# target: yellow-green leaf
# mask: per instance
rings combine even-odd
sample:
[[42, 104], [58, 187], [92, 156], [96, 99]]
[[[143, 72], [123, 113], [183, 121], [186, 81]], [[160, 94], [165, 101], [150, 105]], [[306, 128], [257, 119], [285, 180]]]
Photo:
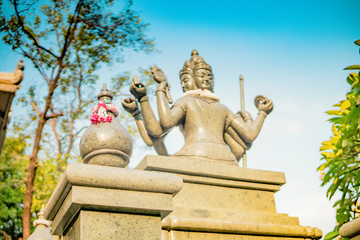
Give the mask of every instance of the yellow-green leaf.
[[334, 181], [333, 185], [334, 184], [336, 184], [338, 180], [338, 178], [335, 178]]
[[330, 110], [326, 112], [328, 115], [341, 115], [342, 112], [338, 110]]
[[341, 149], [339, 149], [336, 154], [335, 156], [337, 156], [337, 157], [341, 155], [343, 152], [343, 150]]
[[321, 156], [322, 155], [326, 158], [330, 158], [334, 157], [334, 154], [333, 153], [324, 151], [325, 152], [321, 152]]
[[352, 65], [350, 66], [349, 66], [343, 69], [346, 70], [360, 70], [360, 65]]
[[317, 170], [319, 171], [323, 171], [327, 166], [327, 163], [322, 164]]
[[340, 108], [340, 110], [344, 110], [350, 107], [351, 105], [350, 101], [348, 100], [346, 100], [342, 102]]
[[332, 131], [334, 135], [336, 135], [340, 134], [340, 130], [339, 132], [334, 124], [332, 127]]
[[320, 147], [320, 151], [329, 150], [335, 150], [336, 149], [335, 146], [331, 145], [324, 145]]

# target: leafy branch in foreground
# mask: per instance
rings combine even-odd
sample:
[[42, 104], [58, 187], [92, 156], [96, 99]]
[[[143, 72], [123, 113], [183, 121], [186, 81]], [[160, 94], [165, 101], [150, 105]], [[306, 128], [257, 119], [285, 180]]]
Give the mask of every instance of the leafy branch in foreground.
[[[360, 186], [360, 80], [359, 73], [351, 73], [347, 78], [347, 83], [351, 86], [350, 90], [346, 95], [346, 99], [342, 100], [338, 103], [332, 106], [337, 109], [325, 112], [332, 117], [328, 120], [332, 123], [332, 130], [333, 136], [328, 140], [323, 142], [320, 149], [322, 156], [322, 163], [317, 170], [322, 172], [322, 186], [328, 185], [327, 196], [331, 200], [337, 192], [342, 196], [335, 202], [334, 206], [336, 209], [336, 219], [337, 225], [334, 230], [325, 236], [325, 240], [332, 239], [338, 237], [340, 227], [345, 223], [359, 217], [360, 209], [360, 194], [359, 190]], [[360, 70], [360, 65], [351, 65], [344, 70]], [[360, 46], [360, 39], [354, 42]]]

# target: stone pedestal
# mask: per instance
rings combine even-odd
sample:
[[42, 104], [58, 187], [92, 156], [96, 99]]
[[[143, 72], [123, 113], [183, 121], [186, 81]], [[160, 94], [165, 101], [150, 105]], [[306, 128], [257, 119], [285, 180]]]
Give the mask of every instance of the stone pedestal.
[[174, 197], [173, 202], [174, 211], [162, 220], [162, 240], [208, 240], [212, 239], [231, 240], [258, 240], [263, 239], [270, 240], [281, 239], [285, 240], [296, 239], [320, 239], [323, 233], [317, 228], [300, 226], [298, 217], [290, 217], [286, 214], [276, 213], [274, 194], [286, 182], [284, 173], [243, 168], [215, 161], [184, 158], [180, 157], [146, 156], [136, 169], [157, 172], [171, 173], [182, 178], [184, 182], [182, 190]]
[[67, 240], [83, 240], [116, 239], [132, 240], [145, 239], [161, 239], [161, 220], [173, 211], [172, 202], [173, 197], [182, 187], [183, 183], [180, 177], [173, 175], [133, 170], [104, 166], [80, 164], [70, 164], [62, 177], [49, 201], [45, 210], [45, 219], [52, 220], [53, 234], [62, 236]]
[[345, 224], [341, 227], [339, 232], [342, 238], [348, 238], [351, 240], [360, 240], [360, 218], [358, 218]]

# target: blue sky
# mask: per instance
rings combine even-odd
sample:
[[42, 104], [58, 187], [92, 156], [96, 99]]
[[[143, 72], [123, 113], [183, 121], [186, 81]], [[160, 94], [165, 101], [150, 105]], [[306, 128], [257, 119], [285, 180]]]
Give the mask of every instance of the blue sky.
[[[253, 100], [256, 95], [263, 94], [274, 100], [274, 111], [269, 115], [259, 136], [248, 153], [248, 167], [253, 168], [285, 172], [288, 181], [276, 195], [277, 208], [279, 212], [299, 217], [301, 224], [319, 227], [325, 233], [331, 230], [335, 224], [335, 213], [325, 195], [325, 189], [320, 188], [319, 174], [315, 171], [320, 162], [319, 150], [321, 142], [328, 139], [331, 133], [325, 112], [334, 104], [344, 98], [348, 86], [345, 80], [349, 72], [341, 70], [346, 66], [360, 63], [359, 49], [353, 42], [360, 38], [360, 2], [347, 0], [293, 1], [184, 1], [134, 0], [134, 7], [140, 14], [145, 22], [149, 22], [148, 35], [154, 38], [158, 52], [148, 55], [127, 51], [125, 57], [126, 62], [103, 68], [100, 72], [100, 82], [110, 82], [110, 78], [120, 71], [129, 71], [137, 75], [138, 68], [156, 64], [164, 70], [172, 87], [171, 92], [173, 98], [177, 100], [182, 94], [178, 74], [184, 61], [190, 59], [191, 49], [196, 49], [212, 67], [215, 75], [215, 92], [220, 98], [222, 102], [236, 112], [240, 108], [239, 85], [239, 75], [243, 74], [245, 78], [245, 101], [246, 109], [256, 116]], [[13, 71], [19, 58], [6, 47], [0, 43], [0, 70]], [[179, 131], [174, 131], [165, 141], [170, 152], [175, 152], [181, 148]], [[21, 91], [25, 91], [29, 83], [38, 79], [29, 62], [25, 62], [27, 67]], [[139, 141], [129, 165], [133, 167], [144, 157], [144, 145]], [[154, 153], [149, 149], [145, 149], [146, 153]], [[149, 96], [153, 101], [156, 96]]]

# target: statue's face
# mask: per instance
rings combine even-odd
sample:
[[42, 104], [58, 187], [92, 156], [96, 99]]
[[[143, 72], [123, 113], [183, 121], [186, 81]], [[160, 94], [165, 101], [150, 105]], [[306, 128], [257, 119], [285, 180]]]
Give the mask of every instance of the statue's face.
[[184, 93], [185, 92], [191, 90], [197, 89], [196, 88], [194, 78], [189, 74], [183, 74], [181, 77], [181, 85]]
[[212, 88], [212, 83], [213, 75], [211, 71], [207, 69], [200, 69], [196, 71], [194, 75], [195, 79], [195, 83], [197, 87], [198, 88], [204, 90], [204, 89], [211, 90]]

